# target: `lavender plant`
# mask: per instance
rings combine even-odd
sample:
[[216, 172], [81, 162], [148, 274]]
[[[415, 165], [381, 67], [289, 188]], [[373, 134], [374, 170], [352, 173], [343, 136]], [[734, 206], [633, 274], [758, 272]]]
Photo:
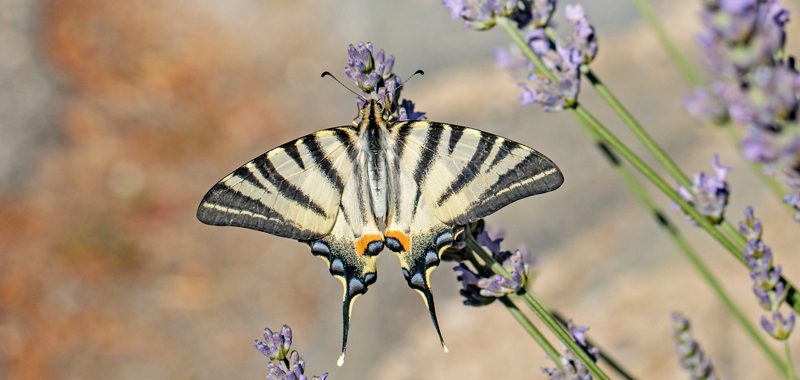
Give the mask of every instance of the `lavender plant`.
[[[305, 366], [305, 361], [302, 359], [297, 351], [290, 351], [292, 340], [292, 329], [287, 325], [283, 325], [279, 332], [272, 332], [269, 328], [265, 328], [264, 333], [264, 342], [254, 340], [254, 347], [271, 361], [268, 365], [269, 373], [266, 377], [269, 380], [306, 380], [309, 378], [304, 374]], [[313, 375], [312, 380], [324, 380], [328, 377], [328, 372], [319, 377]]]
[[762, 231], [762, 225], [760, 220], [755, 218], [752, 207], [748, 207], [745, 211], [745, 220], [739, 223], [739, 228], [743, 236], [749, 238], [744, 254], [750, 268], [750, 276], [754, 284], [752, 289], [761, 307], [772, 313], [772, 322], [763, 316], [760, 321], [763, 329], [776, 340], [786, 340], [792, 331], [795, 323], [795, 312], [791, 311], [788, 318], [784, 319], [779, 309], [784, 304], [786, 297], [786, 286], [781, 276], [781, 265], [775, 266], [773, 262], [772, 249], [761, 240]]
[[[569, 349], [565, 347], [563, 355], [553, 360], [560, 364], [558, 368], [542, 368], [542, 372], [548, 375], [548, 380], [589, 380], [593, 379], [586, 367]], [[571, 319], [568, 324], [568, 328], [573, 338], [590, 357], [595, 361], [598, 359], [599, 351], [596, 347], [590, 347], [586, 340], [585, 333], [589, 328], [584, 326], [573, 327]]]
[[[515, 44], [512, 48], [495, 50], [499, 65], [511, 71], [518, 80], [521, 91], [519, 97], [523, 105], [539, 103], [546, 112], [567, 111], [573, 113], [629, 187], [654, 215], [662, 228], [681, 251], [688, 258], [740, 324], [778, 369], [783, 370], [792, 366], [783, 363], [756, 332], [751, 323], [734, 303], [685, 239], [654, 203], [638, 181], [618, 159], [617, 153], [648, 179], [674, 203], [673, 207], [685, 213], [694, 224], [704, 229], [732, 255], [747, 264], [742, 252], [746, 244], [745, 237], [723, 218], [730, 191], [725, 178], [729, 169], [719, 164], [718, 157], [714, 159], [715, 176], [700, 175], [691, 180], [656, 143], [588, 66], [597, 54], [597, 40], [594, 31], [580, 6], [567, 6], [565, 14], [573, 27], [572, 36], [561, 37], [548, 24], [555, 8], [552, 2], [547, 2], [546, 12], [542, 12], [545, 2], [486, 0], [488, 1], [448, 0], [443, 2], [451, 11], [452, 18], [464, 18], [466, 26], [480, 31], [499, 25], [509, 36]], [[578, 100], [582, 77], [586, 79], [660, 163], [680, 185], [677, 191], [673, 188], [598, 121]], [[731, 117], [724, 105], [710, 93], [698, 91], [698, 98], [710, 99], [707, 104], [691, 104], [696, 112], [720, 120]], [[485, 297], [477, 286], [477, 273], [469, 273], [463, 268], [457, 268], [461, 273], [465, 292], [472, 296], [466, 303], [486, 304], [493, 301], [484, 299], [479, 302], [475, 294]], [[776, 96], [781, 102], [780, 113], [793, 122], [794, 115], [786, 110], [795, 109], [793, 77], [783, 76], [789, 78], [787, 96]], [[785, 24], [785, 11], [773, 4], [763, 17], [772, 17], [775, 24], [781, 27]], [[783, 278], [788, 302], [795, 310], [800, 310], [800, 300], [795, 289]], [[707, 6], [716, 9], [728, 5], [755, 3], [756, 0], [728, 1], [706, 1]], [[739, 111], [755, 120], [766, 112], [753, 106]], [[537, 9], [540, 14], [547, 13], [546, 21], [537, 24], [527, 21], [534, 17], [522, 13], [536, 14]], [[764, 73], [759, 79], [776, 88], [778, 80]], [[511, 279], [509, 271], [499, 269], [499, 264], [491, 268]], [[788, 325], [782, 318], [772, 325]], [[751, 99], [751, 104], [760, 105], [760, 99]], [[789, 202], [797, 202], [800, 197], [787, 198]], [[725, 22], [721, 20], [709, 19], [709, 22]], [[475, 20], [480, 20], [480, 27], [476, 27]], [[789, 369], [787, 377], [794, 378]], [[767, 40], [762, 47], [770, 46]]]
[[705, 354], [697, 341], [692, 338], [690, 321], [678, 312], [672, 312], [671, 317], [673, 326], [672, 331], [675, 351], [678, 354], [680, 366], [687, 372], [692, 380], [715, 380], [720, 379], [716, 373], [711, 361], [710, 357]]
[[[701, 16], [703, 30], [696, 36], [705, 56], [707, 65], [720, 77], [708, 86], [699, 86], [683, 101], [688, 112], [700, 120], [727, 127], [740, 147], [742, 157], [758, 166], [766, 176], [781, 176], [785, 187], [768, 178], [771, 189], [778, 194], [789, 192], [782, 199], [791, 207], [800, 212], [800, 170], [797, 165], [800, 154], [800, 137], [797, 126], [798, 92], [800, 88], [800, 77], [794, 67], [794, 58], [785, 54], [786, 26], [790, 13], [776, 0], [751, 0], [743, 1], [722, 0], [705, 3]], [[794, 218], [800, 222], [800, 213]]]

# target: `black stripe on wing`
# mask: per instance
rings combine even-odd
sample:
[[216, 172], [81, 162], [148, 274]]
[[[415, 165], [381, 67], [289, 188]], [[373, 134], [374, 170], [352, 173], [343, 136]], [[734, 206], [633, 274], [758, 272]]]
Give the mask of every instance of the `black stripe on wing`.
[[303, 206], [324, 218], [328, 218], [329, 216], [322, 207], [311, 199], [307, 193], [290, 182], [282, 175], [278, 172], [270, 160], [264, 154], [255, 159], [251, 162], [260, 173], [265, 178], [273, 184], [280, 195], [287, 199]]
[[311, 135], [303, 138], [302, 144], [308, 149], [315, 163], [319, 165], [320, 169], [326, 176], [330, 183], [341, 192], [344, 187], [343, 181], [338, 171], [333, 168], [333, 164], [325, 154], [315, 135]]
[[480, 174], [480, 170], [488, 158], [498, 137], [494, 135], [489, 134], [479, 131], [481, 136], [474, 153], [470, 160], [457, 176], [450, 184], [445, 192], [437, 199], [437, 205], [441, 206], [445, 201], [468, 185]]

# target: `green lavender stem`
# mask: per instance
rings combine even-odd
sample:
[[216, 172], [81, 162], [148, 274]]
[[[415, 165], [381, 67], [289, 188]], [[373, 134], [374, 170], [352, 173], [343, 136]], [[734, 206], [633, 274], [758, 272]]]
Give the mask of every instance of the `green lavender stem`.
[[653, 30], [662, 44], [665, 48], [670, 58], [677, 67], [683, 77], [692, 87], [701, 86], [703, 82], [699, 75], [685, 57], [666, 31], [652, 7], [647, 0], [631, 0], [647, 23]]
[[788, 341], [788, 339], [787, 338], [784, 342], [785, 353], [787, 362], [786, 370], [787, 378], [790, 379], [795, 379], [790, 351], [790, 347]]
[[691, 182], [689, 178], [674, 162], [641, 126], [638, 122], [605, 85], [600, 80], [586, 64], [581, 65], [581, 71], [590, 82], [598, 93], [623, 121], [635, 135], [664, 167], [674, 179], [678, 181], [681, 185], [689, 191], [692, 189]]
[[[510, 313], [522, 326], [526, 330], [536, 343], [540, 345], [547, 355], [551, 358], [557, 358], [561, 355], [556, 350], [542, 334], [515, 304], [508, 296], [499, 297], [499, 299]], [[559, 368], [563, 370], [562, 366], [560, 361], [556, 360], [555, 361]]]
[[[520, 296], [526, 304], [534, 313], [558, 338], [586, 367], [596, 379], [605, 380], [611, 380], [597, 365], [592, 359], [574, 340], [571, 335], [556, 322], [550, 314], [531, 294], [526, 292], [520, 295]], [[467, 234], [466, 242], [472, 251], [478, 254], [485, 263], [490, 266], [494, 273], [510, 279], [512, 275], [489, 254], [481, 247], [471, 234]], [[554, 356], [553, 359], [557, 361], [559, 356]]]
[[747, 243], [745, 237], [739, 232], [737, 228], [732, 225], [729, 221], [723, 220], [720, 224], [721, 229], [726, 235], [737, 247], [740, 251], [744, 251]]

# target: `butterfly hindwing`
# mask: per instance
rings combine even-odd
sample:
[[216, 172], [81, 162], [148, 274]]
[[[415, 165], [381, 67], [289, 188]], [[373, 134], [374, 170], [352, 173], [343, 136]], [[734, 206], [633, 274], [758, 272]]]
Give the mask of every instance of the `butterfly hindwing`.
[[526, 146], [496, 135], [470, 128], [428, 121], [410, 121], [393, 124], [392, 129], [397, 151], [403, 151], [402, 159], [411, 170], [415, 181], [419, 184], [422, 194], [427, 198], [428, 204], [436, 217], [447, 225], [463, 225], [486, 216], [521, 198], [554, 190], [563, 183], [563, 174], [552, 161], [540, 153]]
[[378, 225], [370, 198], [367, 164], [368, 155], [365, 142], [361, 139], [355, 139], [353, 149], [348, 154], [353, 164], [347, 172], [342, 172], [345, 184], [341, 196], [338, 215], [331, 231], [320, 239], [307, 242], [313, 254], [324, 259], [328, 263], [331, 274], [342, 282], [344, 288], [343, 299], [343, 328], [342, 355], [339, 363], [343, 362], [346, 346], [353, 303], [357, 297], [366, 293], [368, 289], [377, 279], [376, 264], [377, 255], [384, 249], [384, 239], [383, 232]]
[[420, 293], [427, 307], [443, 348], [447, 351], [437, 322], [433, 296], [430, 285], [430, 274], [439, 265], [442, 252], [454, 242], [456, 227], [441, 222], [433, 213], [413, 176], [412, 172], [401, 158], [403, 153], [398, 149], [390, 153], [388, 162], [391, 173], [389, 211], [385, 235], [387, 247], [396, 253], [399, 259], [404, 277], [410, 287]]
[[358, 134], [354, 127], [346, 126], [316, 132], [273, 149], [242, 166], [218, 182], [204, 197], [197, 211], [197, 218], [206, 224], [249, 228], [297, 240], [311, 240], [320, 238], [330, 232], [337, 218], [345, 184], [343, 173], [349, 173], [353, 167], [353, 157]]

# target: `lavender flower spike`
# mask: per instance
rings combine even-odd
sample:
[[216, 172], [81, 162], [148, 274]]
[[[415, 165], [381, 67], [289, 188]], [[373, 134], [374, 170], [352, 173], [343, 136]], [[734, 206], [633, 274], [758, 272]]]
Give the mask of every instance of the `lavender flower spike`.
[[[279, 333], [273, 333], [268, 327], [264, 332], [265, 342], [263, 343], [256, 340], [254, 343], [256, 349], [273, 361], [268, 364], [269, 374], [266, 376], [267, 380], [306, 380], [309, 378], [304, 374], [305, 366], [305, 362], [300, 356], [298, 352], [294, 351], [287, 355], [292, 341], [292, 334], [290, 326], [284, 325]], [[311, 380], [326, 380], [328, 374], [326, 373], [320, 377], [314, 376]]]
[[554, 82], [548, 77], [535, 74], [530, 74], [527, 79], [531, 82], [518, 84], [524, 89], [520, 96], [522, 106], [534, 103], [538, 103], [542, 104], [542, 109], [547, 112], [560, 111], [574, 106], [580, 87], [580, 79], [576, 70], [570, 70], [565, 72], [559, 71], [553, 73], [559, 78], [559, 82]]
[[[548, 375], [548, 380], [591, 380], [592, 377], [584, 363], [577, 359], [573, 352], [565, 348], [562, 356], [558, 359], [562, 366], [563, 370], [556, 368], [542, 368], [542, 372]], [[584, 351], [596, 362], [599, 355], [599, 350], [595, 347], [590, 348], [586, 342], [585, 333], [589, 327], [581, 326], [574, 328], [572, 324], [572, 319], [568, 323], [568, 328], [573, 338]]]
[[693, 380], [717, 380], [719, 378], [714, 369], [709, 357], [705, 355], [699, 344], [692, 338], [689, 320], [676, 311], [671, 314], [673, 326], [672, 331], [675, 349], [679, 357], [679, 361], [682, 368], [687, 371]]
[[582, 63], [590, 63], [595, 57], [598, 50], [598, 46], [594, 29], [589, 23], [582, 6], [577, 4], [567, 4], [565, 8], [565, 13], [566, 17], [573, 27], [573, 31], [572, 44], [581, 52], [582, 58]]
[[[694, 176], [692, 181], [691, 192], [682, 186], [679, 186], [677, 191], [688, 203], [696, 209], [711, 222], [717, 224], [723, 220], [724, 213], [730, 191], [726, 179], [727, 173], [733, 169], [719, 164], [719, 155], [713, 154], [713, 165], [715, 172], [715, 176], [707, 176], [704, 172]], [[673, 203], [672, 208], [677, 211], [681, 211], [678, 205]]]
[[464, 25], [469, 28], [477, 30], [486, 30], [492, 28], [496, 23], [496, 17], [508, 17], [516, 21], [522, 26], [532, 19], [532, 11], [528, 0], [443, 0], [441, 3], [451, 11], [451, 17], [455, 19], [460, 17], [465, 20]]
[[777, 340], [786, 340], [789, 336], [793, 329], [795, 324], [795, 313], [791, 312], [788, 318], [784, 319], [782, 315], [778, 310], [772, 313], [772, 323], [767, 318], [762, 316], [760, 322], [763, 329], [774, 338]]
[[272, 360], [281, 360], [285, 358], [289, 351], [291, 345], [292, 335], [291, 329], [288, 325], [284, 325], [279, 333], [273, 333], [269, 328], [265, 328], [264, 333], [265, 342], [254, 341], [254, 345], [257, 350]]

